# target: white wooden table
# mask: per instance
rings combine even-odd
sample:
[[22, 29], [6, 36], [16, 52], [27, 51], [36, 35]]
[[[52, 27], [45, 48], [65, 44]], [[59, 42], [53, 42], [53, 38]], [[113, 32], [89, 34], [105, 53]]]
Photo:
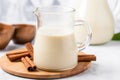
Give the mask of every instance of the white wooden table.
[[[92, 62], [92, 64], [90, 68], [84, 72], [82, 73], [71, 77], [59, 79], [62, 80], [67, 80], [65, 79], [70, 80], [120, 80], [120, 41], [111, 41], [108, 43], [103, 45], [95, 46], [90, 46], [85, 50], [84, 51], [84, 52], [91, 53], [95, 54], [97, 56], [97, 60], [96, 62]], [[36, 79], [31, 79], [23, 78], [12, 75], [5, 72], [0, 68], [0, 80], [34, 80]], [[8, 46], [5, 51], [0, 51], [0, 56], [4, 55], [6, 51], [13, 49], [19, 48], [24, 46], [16, 45], [11, 42]], [[50, 79], [53, 80], [60, 80], [58, 79]], [[44, 80], [50, 80], [48, 79], [41, 79]]]

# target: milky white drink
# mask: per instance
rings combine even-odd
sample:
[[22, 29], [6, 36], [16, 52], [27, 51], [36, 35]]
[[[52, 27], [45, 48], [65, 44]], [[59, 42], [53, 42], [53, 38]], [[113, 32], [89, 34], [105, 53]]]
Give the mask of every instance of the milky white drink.
[[[110, 41], [114, 33], [114, 21], [113, 16], [107, 3], [107, 0], [76, 0], [76, 5], [72, 6], [76, 8], [76, 19], [82, 19], [78, 17], [84, 17], [86, 20], [90, 25], [92, 29], [92, 37], [91, 44], [95, 45], [98, 44], [102, 44], [107, 42]], [[82, 39], [85, 37], [84, 33], [84, 29], [83, 28], [83, 32], [79, 32], [77, 29], [75, 30], [76, 36], [79, 40], [78, 36], [79, 38], [79, 34], [83, 34], [83, 37], [81, 37]]]
[[77, 65], [77, 54], [76, 49], [77, 51], [74, 37], [74, 34], [72, 30], [63, 28], [56, 27], [52, 28], [54, 27], [40, 27], [38, 31], [37, 32], [37, 33], [34, 46], [34, 62], [38, 68], [43, 69], [49, 70], [60, 71], [73, 68]]

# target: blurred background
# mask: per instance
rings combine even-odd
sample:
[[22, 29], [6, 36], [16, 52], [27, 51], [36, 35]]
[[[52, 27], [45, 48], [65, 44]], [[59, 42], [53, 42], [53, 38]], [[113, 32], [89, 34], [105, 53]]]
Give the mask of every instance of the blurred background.
[[[22, 23], [31, 22], [35, 22], [36, 19], [33, 13], [33, 10], [37, 7], [45, 6], [54, 5], [69, 5], [67, 6], [72, 5], [70, 6], [75, 5], [77, 5], [75, 4], [81, 0], [0, 0], [0, 22], [13, 23]], [[115, 22], [115, 32], [120, 32], [120, 0], [108, 0], [108, 3], [112, 12], [114, 16]]]

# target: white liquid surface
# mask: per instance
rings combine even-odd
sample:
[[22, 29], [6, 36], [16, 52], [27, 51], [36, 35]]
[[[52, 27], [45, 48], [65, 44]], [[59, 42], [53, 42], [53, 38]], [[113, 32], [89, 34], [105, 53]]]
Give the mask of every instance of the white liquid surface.
[[77, 65], [77, 54], [76, 50], [77, 51], [75, 42], [74, 33], [72, 30], [66, 29], [64, 27], [64, 31], [63, 28], [59, 28], [55, 27], [57, 28], [47, 27], [40, 27], [37, 33], [34, 46], [34, 62], [38, 68], [43, 69], [55, 71], [60, 71], [73, 68]]

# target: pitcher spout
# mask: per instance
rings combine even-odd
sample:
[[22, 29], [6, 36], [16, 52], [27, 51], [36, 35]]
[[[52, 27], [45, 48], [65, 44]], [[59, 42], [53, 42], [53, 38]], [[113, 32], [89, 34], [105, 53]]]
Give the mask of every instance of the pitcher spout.
[[37, 19], [37, 28], [36, 26], [37, 30], [40, 26], [40, 17], [39, 8], [37, 8], [32, 12], [36, 15]]
[[37, 8], [32, 12], [37, 16], [39, 16], [39, 8]]

